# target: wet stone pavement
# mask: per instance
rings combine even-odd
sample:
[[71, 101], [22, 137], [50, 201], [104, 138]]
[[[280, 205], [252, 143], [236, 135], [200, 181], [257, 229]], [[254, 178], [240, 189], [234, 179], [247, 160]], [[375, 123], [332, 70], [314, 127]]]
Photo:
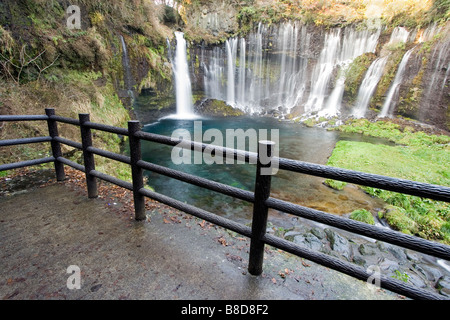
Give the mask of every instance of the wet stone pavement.
[[366, 283], [308, 261], [271, 248], [266, 249], [263, 275], [258, 278], [247, 273], [249, 240], [208, 223], [163, 206], [153, 206], [147, 213], [147, 221], [137, 222], [128, 216], [120, 215], [104, 198], [88, 199], [84, 192], [78, 192], [64, 183], [54, 183], [25, 191], [0, 195], [0, 299], [26, 300], [31, 299], [93, 299], [184, 300], [251, 300], [255, 299], [298, 300], [327, 300], [348, 299], [387, 300], [404, 298], [388, 291], [369, 287]]

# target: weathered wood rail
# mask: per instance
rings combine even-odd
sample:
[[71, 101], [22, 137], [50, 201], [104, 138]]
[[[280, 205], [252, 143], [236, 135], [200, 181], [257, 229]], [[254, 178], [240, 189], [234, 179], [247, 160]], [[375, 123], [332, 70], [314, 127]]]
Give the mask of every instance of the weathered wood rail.
[[[261, 175], [261, 169], [272, 164], [262, 164], [258, 153], [236, 150], [190, 141], [173, 139], [169, 137], [141, 131], [139, 121], [129, 121], [127, 129], [91, 122], [88, 114], [79, 114], [79, 120], [55, 115], [54, 109], [46, 109], [46, 115], [0, 115], [0, 122], [21, 121], [48, 121], [49, 136], [4, 140], [0, 140], [0, 147], [22, 144], [50, 142], [52, 156], [38, 159], [0, 165], [0, 171], [9, 170], [46, 163], [54, 163], [57, 181], [65, 180], [64, 165], [69, 166], [85, 173], [88, 197], [93, 198], [98, 196], [97, 179], [101, 179], [132, 191], [134, 200], [135, 220], [142, 220], [146, 218], [145, 205], [145, 196], [217, 225], [238, 233], [251, 239], [248, 270], [253, 275], [260, 275], [263, 270], [264, 246], [267, 244], [364, 281], [371, 277], [372, 273], [356, 265], [322, 253], [298, 245], [270, 234], [266, 233], [268, 211], [270, 208], [378, 240], [383, 241], [445, 260], [450, 260], [450, 247], [446, 245], [399, 232], [378, 227], [334, 215], [270, 197], [271, 175]], [[215, 153], [256, 164], [255, 192], [251, 192], [141, 160], [141, 140], [148, 141], [195, 150], [215, 149]], [[148, 170], [232, 197], [253, 203], [252, 228], [145, 188], [143, 177], [143, 170]], [[326, 166], [282, 158], [270, 157], [271, 161], [277, 161], [280, 170], [285, 170], [408, 194], [446, 202], [450, 202], [450, 188], [446, 187]], [[92, 130], [100, 130], [128, 137], [130, 149], [130, 156], [119, 154], [92, 147]], [[380, 275], [380, 287], [387, 289], [414, 299], [444, 299], [445, 297], [430, 291], [414, 287], [396, 279]], [[114, 177], [95, 169], [94, 155], [129, 164], [132, 172], [132, 183]], [[57, 123], [65, 123], [80, 127], [81, 143], [75, 142], [59, 136]], [[61, 150], [61, 143], [83, 151], [84, 166], [63, 157]], [[274, 144], [269, 141], [259, 141], [259, 148], [270, 151]]]

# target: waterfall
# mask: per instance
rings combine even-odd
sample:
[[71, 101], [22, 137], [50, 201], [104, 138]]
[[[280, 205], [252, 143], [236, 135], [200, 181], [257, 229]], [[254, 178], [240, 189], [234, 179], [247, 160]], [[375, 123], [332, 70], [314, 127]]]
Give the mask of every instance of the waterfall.
[[[450, 45], [450, 41], [445, 41], [436, 46], [433, 52], [431, 60], [434, 63], [433, 68], [433, 74], [431, 80], [428, 84], [428, 89], [425, 95], [429, 96], [433, 87], [437, 84], [441, 87], [441, 90], [444, 89], [450, 70], [450, 63], [448, 62], [448, 58], [450, 54], [449, 50]], [[438, 80], [441, 70], [447, 70], [444, 77], [440, 84], [435, 82], [439, 81]]]
[[332, 75], [336, 58], [340, 43], [340, 29], [337, 29], [326, 35], [325, 39], [325, 43], [320, 55], [319, 60], [314, 69], [311, 80], [311, 91], [307, 102], [305, 106], [305, 112], [308, 113], [321, 110], [327, 94], [328, 85]]
[[226, 41], [224, 47], [204, 50], [201, 55], [206, 97], [210, 98], [224, 100], [230, 105], [248, 112], [262, 112], [282, 106], [287, 112], [297, 104], [304, 90], [306, 63], [305, 59], [298, 56], [299, 51], [303, 42], [308, 41], [309, 37], [299, 38], [300, 26], [296, 23], [284, 23], [278, 27], [274, 26], [268, 28], [260, 23], [256, 31], [245, 38], [231, 38]]
[[364, 78], [359, 89], [356, 103], [355, 107], [352, 112], [352, 115], [357, 118], [360, 118], [365, 116], [370, 100], [381, 78], [385, 66], [388, 58], [387, 56], [381, 58], [377, 58], [371, 65], [366, 73]]
[[[375, 58], [362, 79], [354, 105], [348, 110], [348, 105], [343, 103], [344, 91], [349, 68], [358, 56], [370, 53], [374, 54], [379, 43], [382, 27], [364, 30], [354, 27], [323, 29], [311, 31], [313, 27], [296, 22], [286, 22], [276, 25], [265, 25], [260, 23], [255, 30], [244, 37], [231, 37], [220, 46], [203, 46], [199, 55], [200, 75], [203, 79], [204, 91], [207, 98], [225, 101], [230, 105], [249, 113], [274, 115], [282, 117], [290, 113], [304, 117], [319, 116], [327, 117], [349, 112], [353, 117], [365, 117], [368, 110], [370, 101], [380, 81], [389, 58], [385, 56]], [[423, 90], [423, 98], [431, 97], [434, 86], [444, 86], [450, 75], [448, 57], [448, 41], [443, 41], [441, 45], [433, 47], [429, 64], [430, 70], [429, 80]], [[385, 101], [379, 116], [383, 117], [392, 113], [398, 100], [399, 87], [412, 51], [407, 51], [399, 64], [393, 81], [386, 93]], [[395, 28], [385, 44], [417, 41], [418, 43], [433, 40], [439, 29], [435, 24], [423, 31], [410, 31], [402, 27]]]
[[131, 73], [130, 63], [126, 44], [124, 39], [122, 35], [120, 35], [121, 42], [122, 48], [122, 62], [124, 73], [123, 77], [124, 81], [124, 85], [126, 90], [129, 97], [134, 101], [135, 98], [133, 90], [133, 79]]
[[[350, 63], [357, 57], [368, 52], [375, 52], [381, 30], [379, 29], [374, 32], [368, 30], [360, 31], [356, 31], [352, 28], [344, 29], [345, 35], [341, 37], [341, 29], [335, 29], [326, 35], [324, 45], [317, 63], [311, 77], [311, 90], [308, 100], [305, 105], [305, 112], [310, 113], [320, 111], [320, 115], [329, 116], [334, 116], [340, 112], [340, 106], [345, 86], [345, 72]], [[337, 67], [341, 70], [341, 74], [336, 81], [333, 91], [329, 95], [329, 84]]]
[[384, 117], [388, 116], [392, 113], [398, 99], [398, 96], [401, 83], [403, 79], [404, 72], [409, 58], [412, 52], [416, 48], [414, 47], [406, 52], [402, 59], [400, 63], [394, 79], [389, 89], [386, 99], [384, 103], [381, 111], [378, 117]]
[[341, 75], [337, 80], [334, 88], [327, 101], [326, 106], [326, 107], [319, 112], [319, 116], [332, 117], [338, 114], [340, 111], [341, 102], [343, 95], [345, 87], [345, 82], [346, 78], [345, 75]]
[[246, 105], [246, 94], [247, 96], [246, 87], [246, 42], [244, 38], [239, 39], [240, 45], [239, 65], [238, 82], [238, 90], [237, 101], [236, 101], [238, 105]]
[[[225, 76], [224, 74], [225, 70], [223, 62], [225, 58], [222, 53], [221, 48], [215, 47], [212, 51], [209, 56], [209, 62], [204, 61], [208, 55], [204, 52], [202, 52], [202, 60], [201, 65], [203, 69], [204, 73], [204, 81], [205, 95], [210, 98], [227, 101], [228, 89], [232, 89], [231, 85], [225, 87], [222, 80]], [[229, 64], [228, 71], [235, 69], [232, 63], [229, 62], [232, 60], [227, 60]], [[234, 71], [232, 80], [234, 84], [234, 82]], [[231, 72], [228, 72], [229, 77]], [[234, 88], [233, 90], [233, 96], [234, 94]]]
[[230, 105], [235, 105], [235, 65], [236, 61], [237, 43], [238, 39], [234, 38], [233, 39], [229, 39], [225, 42], [227, 53], [227, 97], [226, 102]]
[[410, 32], [406, 29], [403, 27], [396, 27], [391, 34], [390, 40], [389, 40], [388, 44], [393, 44], [401, 42], [405, 42], [404, 43], [408, 42], [408, 39], [410, 35]]
[[186, 41], [182, 32], [175, 32], [176, 42], [177, 42], [176, 46], [175, 59], [172, 63], [175, 77], [176, 99], [176, 118], [186, 119], [190, 119], [196, 117], [193, 113], [192, 92], [188, 66], [187, 59], [187, 48]]

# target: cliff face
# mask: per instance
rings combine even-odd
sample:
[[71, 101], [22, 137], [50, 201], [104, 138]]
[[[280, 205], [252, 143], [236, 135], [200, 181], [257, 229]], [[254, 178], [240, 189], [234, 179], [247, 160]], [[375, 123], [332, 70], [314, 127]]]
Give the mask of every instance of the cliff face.
[[236, 6], [229, 1], [207, 1], [197, 6], [188, 6], [185, 10], [184, 20], [186, 24], [192, 31], [196, 31], [200, 35], [211, 35], [214, 37], [218, 37], [235, 33], [238, 29], [238, 10]]
[[[117, 0], [105, 1], [82, 0], [78, 2], [79, 12], [67, 9], [74, 3], [68, 0], [45, 1], [41, 0], [1, 0], [0, 5], [0, 113], [5, 114], [42, 114], [45, 108], [54, 107], [58, 115], [77, 118], [78, 113], [90, 113], [92, 121], [123, 127], [130, 118], [130, 98], [146, 88], [168, 92], [171, 88], [171, 68], [167, 58], [166, 38], [172, 34], [171, 26], [177, 22], [165, 16], [165, 7], [155, 5], [153, 1], [146, 0], [126, 1]], [[36, 122], [22, 125], [0, 124], [0, 133], [5, 139], [46, 133], [45, 123]], [[41, 152], [38, 148], [23, 146], [13, 150], [2, 148], [0, 155], [0, 161], [10, 162], [19, 160], [26, 156]], [[116, 152], [120, 144], [110, 136], [99, 134], [99, 145]], [[61, 134], [70, 139], [77, 140], [80, 133], [76, 128], [61, 128]], [[68, 28], [68, 20], [80, 22], [77, 28]], [[128, 66], [124, 62], [125, 52], [129, 62]]]
[[410, 59], [400, 91], [400, 100], [396, 112], [398, 114], [432, 124], [444, 129], [449, 130], [450, 126], [450, 65], [450, 24], [448, 23], [440, 33], [427, 42], [417, 46]]
[[[401, 116], [414, 119], [450, 130], [449, 103], [449, 24], [430, 8], [424, 10], [421, 16], [418, 8], [408, 21], [407, 11], [387, 20], [388, 9], [376, 20], [366, 20], [364, 8], [349, 7], [345, 11], [341, 4], [337, 4], [335, 12], [329, 8], [309, 8], [303, 7], [295, 12], [286, 4], [270, 4], [263, 1], [236, 2], [232, 1], [196, 1], [184, 8], [185, 34], [191, 40], [190, 53], [191, 72], [194, 88], [205, 93], [208, 98], [220, 99], [247, 111], [271, 114], [291, 118], [314, 112], [325, 116], [327, 100], [336, 99], [340, 116], [352, 116], [365, 78], [369, 77], [369, 68], [381, 58], [385, 60], [376, 85], [372, 92], [364, 113], [365, 117], [392, 116]], [[328, 56], [344, 56], [348, 47], [361, 45], [358, 41], [370, 41], [360, 30], [378, 30], [379, 34], [375, 49], [364, 49], [349, 60], [329, 60], [334, 68], [321, 78], [326, 84], [322, 91], [316, 90], [322, 83], [317, 81], [321, 76], [318, 65]], [[237, 88], [230, 91], [229, 84], [230, 80]], [[402, 21], [409, 26], [395, 26]], [[248, 97], [239, 97], [239, 92], [244, 92]], [[390, 108], [385, 107], [386, 100], [390, 100]], [[316, 100], [311, 97], [315, 90], [317, 95]], [[393, 85], [396, 79], [400, 81], [399, 86]], [[404, 68], [400, 68], [402, 61], [406, 62]], [[339, 41], [334, 48], [332, 41]], [[333, 11], [338, 14], [332, 17]]]
[[[123, 56], [125, 50], [129, 56], [129, 66], [133, 84], [133, 90], [137, 92], [144, 86], [157, 86], [161, 82], [170, 80], [171, 70], [167, 64], [166, 49], [166, 38], [172, 34], [171, 28], [166, 25], [165, 7], [156, 5], [152, 1], [140, 0], [131, 3], [120, 1], [81, 1], [76, 11], [68, 12], [72, 2], [65, 0], [51, 1], [29, 0], [6, 0], [0, 3], [0, 40], [5, 48], [6, 39], [11, 39], [8, 45], [8, 50], [3, 51], [1, 75], [7, 80], [15, 79], [22, 83], [36, 80], [36, 68], [31, 68], [32, 64], [27, 65], [30, 77], [18, 76], [16, 67], [20, 61], [20, 50], [26, 51], [30, 59], [39, 55], [38, 62], [45, 66], [53, 64], [47, 71], [48, 76], [58, 70], [75, 70], [80, 72], [89, 71], [99, 72], [110, 78], [120, 95], [125, 86]], [[79, 26], [72, 29], [68, 27], [69, 20], [73, 22], [78, 20]]]

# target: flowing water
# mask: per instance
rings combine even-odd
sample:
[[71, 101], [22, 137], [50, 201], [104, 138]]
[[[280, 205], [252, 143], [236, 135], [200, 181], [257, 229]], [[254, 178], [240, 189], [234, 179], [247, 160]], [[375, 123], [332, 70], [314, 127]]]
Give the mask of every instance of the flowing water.
[[402, 27], [396, 27], [393, 31], [390, 38], [389, 43], [389, 44], [393, 44], [397, 43], [402, 42], [406, 43], [408, 40], [410, 36], [410, 33], [406, 28]]
[[176, 118], [185, 119], [190, 119], [195, 117], [193, 112], [192, 91], [187, 59], [187, 45], [182, 32], [175, 32], [176, 39], [177, 43], [176, 47], [175, 58], [172, 62], [175, 80], [176, 96]]
[[122, 63], [124, 72], [123, 76], [125, 89], [127, 90], [127, 94], [132, 101], [134, 101], [135, 97], [133, 90], [133, 78], [131, 72], [130, 61], [126, 44], [124, 39], [122, 35], [120, 35], [121, 44], [122, 48]]
[[393, 82], [390, 87], [387, 96], [380, 113], [378, 116], [381, 117], [386, 117], [391, 115], [395, 106], [398, 101], [399, 89], [402, 82], [406, 66], [408, 61], [411, 54], [415, 48], [415, 47], [406, 52], [402, 59], [400, 63]]
[[353, 117], [359, 118], [364, 117], [367, 111], [369, 104], [371, 98], [380, 80], [383, 73], [384, 68], [389, 57], [387, 56], [381, 58], [377, 58], [371, 65], [365, 75], [358, 92], [357, 101], [352, 113]]
[[245, 38], [234, 37], [227, 40], [223, 46], [203, 47], [199, 56], [199, 65], [202, 70], [205, 95], [208, 98], [222, 100], [235, 107], [251, 113], [263, 113], [277, 108], [284, 114], [289, 113], [295, 106], [304, 105], [304, 112], [308, 113], [320, 111], [325, 115], [331, 116], [339, 113], [346, 78], [342, 76], [336, 81], [335, 90], [330, 95], [330, 87], [337, 72], [343, 74], [348, 65], [357, 57], [364, 53], [375, 52], [381, 29], [369, 30], [357, 30], [350, 27], [343, 29], [336, 28], [326, 32], [320, 45], [322, 49], [316, 58], [314, 53], [317, 49], [317, 41], [307, 27], [295, 22], [287, 22], [277, 26], [268, 27], [260, 24], [255, 32], [251, 33]]

